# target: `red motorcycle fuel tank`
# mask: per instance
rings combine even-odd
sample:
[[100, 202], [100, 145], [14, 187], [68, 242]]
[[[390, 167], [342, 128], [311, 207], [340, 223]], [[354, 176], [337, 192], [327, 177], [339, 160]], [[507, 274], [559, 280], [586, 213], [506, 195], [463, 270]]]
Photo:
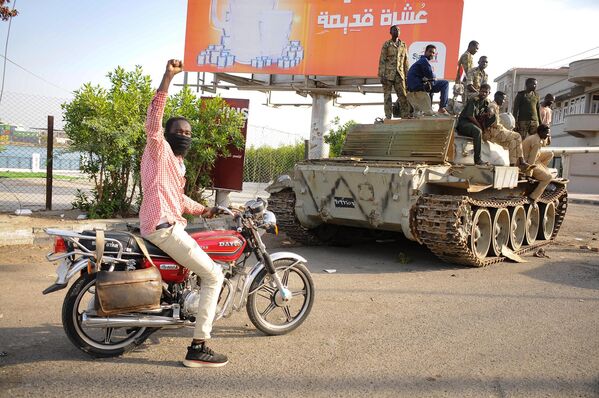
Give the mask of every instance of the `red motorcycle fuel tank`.
[[[247, 243], [243, 236], [235, 231], [228, 230], [222, 231], [206, 231], [193, 233], [190, 235], [198, 244], [213, 260], [227, 262], [236, 261], [243, 253]], [[157, 258], [153, 258], [154, 265], [159, 268], [163, 281], [169, 283], [182, 283], [188, 276], [189, 270], [181, 266], [175, 261], [171, 259]], [[147, 268], [151, 266], [148, 260], [144, 259], [144, 267]]]
[[[169, 283], [183, 283], [189, 274], [189, 270], [181, 266], [175, 261], [171, 259], [161, 258], [152, 258], [153, 261], [156, 267], [160, 270], [161, 276], [163, 281]], [[152, 266], [147, 259], [144, 259], [144, 268], [148, 268]]]
[[231, 230], [222, 230], [218, 231], [205, 231], [192, 233], [191, 236], [199, 245], [213, 260], [226, 262], [235, 261], [240, 258], [243, 253], [247, 243], [244, 237], [235, 231]]

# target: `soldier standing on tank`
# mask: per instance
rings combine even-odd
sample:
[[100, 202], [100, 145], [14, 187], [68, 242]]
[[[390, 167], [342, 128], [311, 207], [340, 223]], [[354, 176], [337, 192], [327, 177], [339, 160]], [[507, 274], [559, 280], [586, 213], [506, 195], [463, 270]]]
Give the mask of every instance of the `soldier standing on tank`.
[[392, 113], [392, 100], [391, 93], [394, 89], [398, 97], [397, 102], [399, 105], [401, 118], [407, 118], [410, 113], [410, 106], [407, 100], [406, 89], [406, 79], [408, 71], [408, 60], [407, 47], [405, 43], [399, 39], [400, 29], [396, 26], [391, 26], [390, 31], [391, 39], [386, 41], [382, 46], [379, 62], [378, 75], [382, 84], [384, 93], [384, 110], [386, 119], [391, 119]]
[[514, 100], [513, 111], [513, 115], [516, 121], [516, 126], [515, 130], [520, 133], [523, 141], [529, 134], [535, 134], [540, 123], [539, 114], [540, 116], [540, 98], [536, 91], [537, 84], [537, 80], [533, 78], [528, 78], [525, 82], [526, 89], [518, 92]]
[[489, 84], [481, 84], [478, 95], [469, 99], [459, 116], [457, 130], [458, 135], [470, 137], [473, 139], [474, 151], [474, 159], [475, 165], [489, 165], [481, 160], [482, 133], [485, 129], [483, 120], [489, 116], [489, 102], [487, 99], [491, 89]]
[[467, 98], [476, 97], [481, 85], [488, 83], [488, 75], [485, 71], [488, 65], [488, 61], [487, 56], [481, 56], [478, 62], [478, 66], [470, 69], [466, 75], [466, 79], [465, 82], [466, 86], [465, 90]]
[[464, 75], [464, 79], [469, 70], [473, 67], [473, 55], [478, 51], [479, 47], [479, 43], [473, 40], [469, 44], [467, 50], [460, 57], [458, 63], [458, 68], [456, 76], [455, 83], [457, 84], [461, 83], [462, 75]]
[[550, 127], [544, 124], [542, 124], [537, 127], [536, 133], [529, 135], [522, 143], [523, 154], [526, 161], [536, 166], [528, 174], [540, 182], [539, 183], [529, 196], [532, 200], [536, 201], [551, 181], [552, 177], [548, 170], [547, 166], [553, 157], [553, 152], [545, 152], [541, 153], [540, 150], [543, 146], [546, 146], [548, 141], [550, 141]]
[[490, 103], [489, 107], [490, 115], [490, 126], [484, 130], [483, 137], [484, 140], [496, 143], [508, 150], [509, 154], [509, 161], [511, 166], [518, 166], [522, 172], [528, 171], [532, 166], [526, 162], [523, 156], [522, 141], [520, 134], [516, 132], [509, 130], [502, 125], [499, 118], [500, 108], [506, 98], [506, 94], [498, 90], [494, 96], [494, 101]]

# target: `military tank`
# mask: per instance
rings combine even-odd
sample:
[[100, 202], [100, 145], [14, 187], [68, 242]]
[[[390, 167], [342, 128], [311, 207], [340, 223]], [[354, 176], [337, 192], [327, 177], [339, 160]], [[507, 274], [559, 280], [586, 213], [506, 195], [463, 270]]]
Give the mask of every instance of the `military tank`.
[[538, 182], [519, 173], [519, 169], [507, 165], [507, 152], [495, 144], [483, 143], [483, 160], [495, 158], [490, 166], [476, 166], [473, 161], [471, 140], [454, 134], [455, 117], [431, 117], [427, 118], [387, 121], [382, 123], [356, 125], [349, 129], [340, 158], [308, 160], [297, 163], [292, 173], [280, 176], [266, 189], [270, 193], [269, 208], [276, 214], [280, 228], [293, 240], [306, 245], [326, 244], [334, 240], [342, 230], [365, 231], [373, 233], [399, 233], [426, 246], [437, 256], [446, 262], [478, 267], [500, 262], [550, 243], [557, 236], [567, 210], [567, 180], [558, 177], [554, 169], [554, 178], [536, 202], [527, 197]]

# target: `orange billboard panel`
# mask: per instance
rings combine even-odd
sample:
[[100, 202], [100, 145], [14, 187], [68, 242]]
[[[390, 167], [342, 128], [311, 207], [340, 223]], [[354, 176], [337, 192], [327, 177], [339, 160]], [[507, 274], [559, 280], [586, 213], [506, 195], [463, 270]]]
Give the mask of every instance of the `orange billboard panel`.
[[400, 30], [400, 39], [407, 42], [411, 63], [415, 62], [428, 44], [435, 44], [438, 51], [437, 58], [431, 62], [438, 77], [454, 76], [458, 57], [463, 7], [463, 0], [394, 1], [389, 0], [188, 0], [188, 8], [184, 62], [186, 71], [273, 74], [289, 74], [376, 77], [380, 50], [383, 43], [390, 38], [389, 32], [390, 26], [397, 25]]

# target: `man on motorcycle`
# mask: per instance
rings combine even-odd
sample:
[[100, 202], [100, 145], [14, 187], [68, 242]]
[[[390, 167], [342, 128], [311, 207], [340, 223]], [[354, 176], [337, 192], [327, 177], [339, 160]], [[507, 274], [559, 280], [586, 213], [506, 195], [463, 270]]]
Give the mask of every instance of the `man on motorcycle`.
[[211, 332], [219, 295], [224, 279], [222, 268], [211, 259], [185, 230], [186, 222], [183, 213], [212, 217], [215, 211], [205, 207], [186, 196], [183, 192], [185, 181], [185, 171], [184, 158], [191, 145], [191, 125], [184, 117], [172, 117], [166, 122], [164, 134], [162, 127], [162, 120], [169, 87], [174, 76], [183, 70], [183, 62], [179, 60], [169, 60], [160, 85], [148, 109], [145, 128], [148, 140], [141, 161], [141, 175], [143, 198], [139, 213], [141, 234], [148, 240], [168, 254], [173, 259], [199, 276], [201, 280], [200, 288], [201, 292], [193, 339], [183, 363], [186, 367], [213, 367], [224, 366], [228, 361], [226, 356], [213, 352], [206, 344]]

